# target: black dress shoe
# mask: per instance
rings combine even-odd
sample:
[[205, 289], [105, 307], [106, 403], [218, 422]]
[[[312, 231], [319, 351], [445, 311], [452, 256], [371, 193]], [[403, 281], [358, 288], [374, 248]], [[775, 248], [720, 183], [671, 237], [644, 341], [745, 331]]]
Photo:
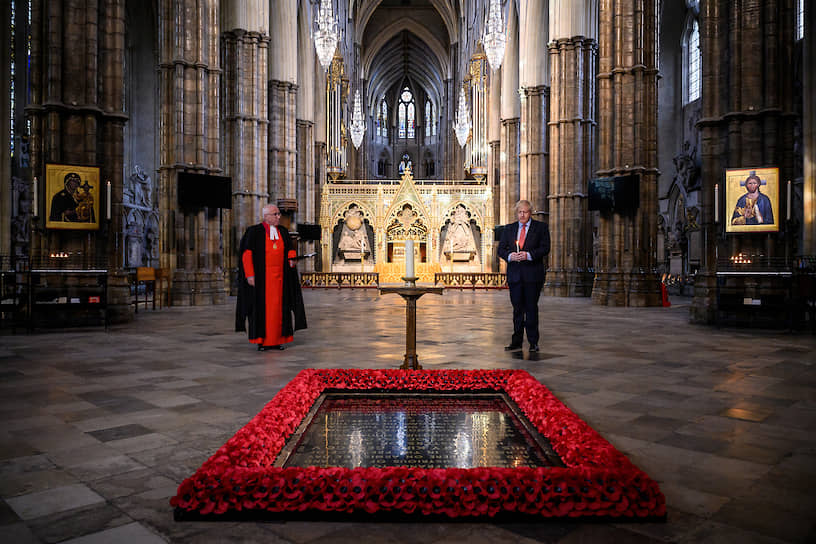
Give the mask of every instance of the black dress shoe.
[[532, 352], [537, 352], [539, 351], [539, 347], [538, 344], [531, 344], [529, 348], [529, 351]]
[[515, 351], [520, 350], [522, 349], [522, 345], [518, 344], [510, 344], [503, 349], [506, 351]]
[[258, 347], [258, 351], [277, 350], [283, 350], [286, 348], [282, 345], [277, 345], [265, 346], [259, 345]]

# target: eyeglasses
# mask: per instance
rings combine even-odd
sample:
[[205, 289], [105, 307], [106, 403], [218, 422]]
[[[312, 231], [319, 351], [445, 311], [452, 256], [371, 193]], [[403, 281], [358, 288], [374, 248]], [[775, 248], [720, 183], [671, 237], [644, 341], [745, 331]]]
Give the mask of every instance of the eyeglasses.
[[279, 213], [270, 213], [264, 214], [264, 216], [271, 215], [275, 216], [279, 216], [282, 214], [278, 212]]

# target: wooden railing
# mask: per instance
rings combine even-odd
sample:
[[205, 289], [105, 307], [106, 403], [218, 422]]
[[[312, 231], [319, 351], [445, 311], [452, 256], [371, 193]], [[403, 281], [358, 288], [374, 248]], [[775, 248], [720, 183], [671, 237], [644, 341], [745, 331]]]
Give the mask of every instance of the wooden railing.
[[375, 288], [379, 287], [379, 274], [375, 272], [311, 272], [311, 273], [301, 273], [301, 286], [313, 288]]
[[467, 272], [455, 273], [434, 273], [434, 284], [438, 286], [442, 285], [447, 288], [472, 289], [500, 289], [507, 288], [506, 281], [506, 275], [502, 273], [491, 273]]

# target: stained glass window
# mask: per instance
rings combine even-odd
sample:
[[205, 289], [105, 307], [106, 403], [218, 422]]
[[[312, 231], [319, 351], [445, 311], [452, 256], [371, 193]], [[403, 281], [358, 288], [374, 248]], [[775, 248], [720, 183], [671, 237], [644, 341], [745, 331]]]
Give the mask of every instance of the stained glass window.
[[797, 0], [796, 19], [796, 39], [800, 40], [804, 38], [804, 0]]
[[378, 119], [378, 135], [383, 138], [387, 138], [388, 116], [388, 108], [387, 103], [384, 97], [382, 97], [380, 103], [380, 109]]
[[415, 138], [416, 113], [413, 95], [407, 86], [400, 93], [400, 100], [398, 108], [398, 122], [399, 138]]
[[691, 21], [691, 28], [688, 34], [687, 49], [687, 104], [700, 98], [701, 92], [701, 61], [700, 40], [699, 25], [696, 18]]

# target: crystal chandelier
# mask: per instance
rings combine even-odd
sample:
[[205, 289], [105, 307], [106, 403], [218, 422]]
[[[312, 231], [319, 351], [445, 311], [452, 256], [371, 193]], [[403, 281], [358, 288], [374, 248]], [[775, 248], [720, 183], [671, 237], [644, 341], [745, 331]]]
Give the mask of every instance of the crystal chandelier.
[[459, 143], [462, 148], [466, 145], [471, 127], [471, 121], [464, 89], [464, 85], [460, 90], [458, 108], [454, 125], [454, 129]]
[[485, 24], [485, 31], [483, 37], [484, 48], [488, 58], [491, 68], [495, 71], [499, 69], [503, 60], [506, 43], [506, 37], [503, 26], [501, 7], [500, 0], [490, 0], [489, 12]]
[[315, 23], [314, 39], [317, 54], [320, 62], [324, 70], [328, 69], [331, 63], [338, 41], [338, 29], [336, 20], [334, 18], [331, 0], [321, 0], [319, 11]]
[[351, 134], [351, 139], [356, 150], [360, 148], [366, 128], [366, 124], [362, 112], [359, 88], [355, 92], [355, 95], [351, 123], [349, 127]]

